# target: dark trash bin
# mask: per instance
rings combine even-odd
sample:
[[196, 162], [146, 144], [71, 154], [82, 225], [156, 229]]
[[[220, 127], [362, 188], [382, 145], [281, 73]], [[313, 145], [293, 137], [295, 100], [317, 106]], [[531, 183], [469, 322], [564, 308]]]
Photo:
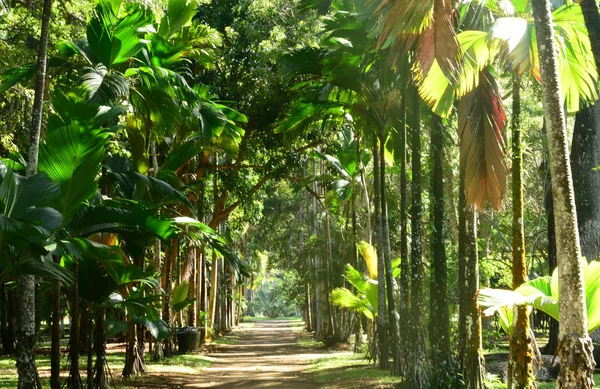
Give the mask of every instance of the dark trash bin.
[[179, 353], [189, 353], [198, 350], [200, 345], [201, 340], [203, 335], [203, 331], [199, 328], [191, 327], [183, 327], [176, 332]]

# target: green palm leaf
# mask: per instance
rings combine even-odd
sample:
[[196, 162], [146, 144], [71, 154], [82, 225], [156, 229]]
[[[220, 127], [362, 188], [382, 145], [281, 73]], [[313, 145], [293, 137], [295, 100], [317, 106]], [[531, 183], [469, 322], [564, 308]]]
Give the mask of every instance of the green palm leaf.
[[96, 195], [98, 188], [98, 177], [101, 165], [106, 153], [105, 148], [106, 138], [104, 134], [94, 136], [89, 129], [72, 124], [55, 129], [50, 129], [45, 141], [40, 147], [39, 170], [46, 173], [51, 180], [59, 184], [62, 195], [49, 202], [49, 204], [58, 210], [63, 216], [62, 227], [67, 226], [81, 207], [83, 203]]

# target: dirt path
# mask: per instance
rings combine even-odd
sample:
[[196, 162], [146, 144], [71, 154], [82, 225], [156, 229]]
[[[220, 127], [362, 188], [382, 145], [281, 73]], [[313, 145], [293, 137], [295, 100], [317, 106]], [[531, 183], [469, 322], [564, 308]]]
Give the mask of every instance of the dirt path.
[[319, 388], [323, 385], [312, 381], [307, 371], [310, 360], [323, 354], [315, 354], [314, 350], [303, 348], [296, 343], [300, 333], [299, 322], [280, 320], [258, 321], [251, 326], [244, 326], [236, 333], [239, 337], [234, 345], [218, 345], [208, 356], [216, 359], [211, 367], [203, 371], [197, 378], [197, 383], [184, 385], [184, 388], [271, 388], [304, 389]]

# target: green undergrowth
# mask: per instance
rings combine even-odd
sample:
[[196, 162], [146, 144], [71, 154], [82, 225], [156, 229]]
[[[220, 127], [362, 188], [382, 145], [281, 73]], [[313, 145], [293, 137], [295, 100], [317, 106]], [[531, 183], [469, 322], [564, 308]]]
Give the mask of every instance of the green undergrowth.
[[365, 359], [363, 355], [347, 352], [329, 354], [324, 357], [313, 360], [309, 369], [315, 381], [329, 384], [322, 389], [354, 386], [359, 387], [365, 387], [392, 388], [396, 384], [400, 383], [402, 379], [399, 377], [392, 377], [387, 369], [382, 370], [377, 368], [371, 363]]
[[[120, 375], [125, 362], [125, 356], [123, 352], [107, 353], [107, 360], [113, 380], [117, 389], [123, 389], [144, 388], [146, 382], [152, 387], [150, 383], [156, 381], [157, 376], [164, 380], [171, 375], [185, 380], [187, 375], [191, 382], [194, 376], [212, 364], [213, 359], [204, 355], [196, 354], [175, 355], [171, 358], [156, 362], [151, 361], [151, 355], [146, 355], [146, 374], [127, 380], [121, 380]], [[0, 356], [0, 389], [13, 389], [17, 387], [17, 373], [14, 357], [6, 356]], [[37, 355], [36, 361], [41, 378], [43, 388], [49, 388], [50, 360], [50, 355]], [[64, 354], [61, 361], [62, 379], [66, 379], [68, 372], [67, 358]], [[81, 374], [84, 381], [86, 376], [86, 356], [82, 355], [80, 360]]]

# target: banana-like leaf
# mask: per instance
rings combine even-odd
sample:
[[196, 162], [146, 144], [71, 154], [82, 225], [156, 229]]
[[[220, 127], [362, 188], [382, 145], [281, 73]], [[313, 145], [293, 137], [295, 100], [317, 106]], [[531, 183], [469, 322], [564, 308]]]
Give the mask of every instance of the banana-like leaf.
[[191, 299], [191, 300], [187, 298], [189, 289], [189, 283], [185, 282], [181, 282], [174, 290], [172, 299], [173, 309], [176, 313], [184, 309], [188, 306], [194, 303], [195, 299]]
[[357, 248], [364, 260], [366, 265], [371, 279], [377, 280], [378, 276], [377, 255], [375, 249], [372, 245], [365, 241], [361, 241], [357, 246]]
[[[512, 309], [513, 305], [528, 305], [544, 312], [559, 321], [558, 273], [556, 269], [552, 276], [541, 277], [530, 281], [513, 291], [494, 289], [480, 289], [478, 296], [478, 300], [481, 306], [486, 308], [483, 314], [490, 315], [502, 309]], [[588, 332], [591, 333], [600, 326], [600, 304], [598, 300], [600, 296], [600, 262], [594, 261], [588, 264], [583, 260], [584, 287], [586, 302], [588, 325]], [[511, 317], [504, 315], [509, 327], [513, 327]]]
[[330, 294], [329, 299], [334, 305], [352, 310], [363, 313], [368, 319], [373, 320], [374, 316], [372, 311], [373, 307], [365, 303], [365, 297], [362, 298], [355, 295], [349, 290], [345, 288], [335, 288]]
[[502, 133], [507, 121], [498, 87], [492, 75], [488, 70], [484, 69], [481, 73], [479, 85], [459, 102], [458, 117], [458, 124], [460, 144], [460, 164], [465, 173], [465, 194], [469, 203], [476, 205], [482, 210], [488, 202], [494, 209], [499, 210], [507, 189], [506, 180], [506, 165]]

